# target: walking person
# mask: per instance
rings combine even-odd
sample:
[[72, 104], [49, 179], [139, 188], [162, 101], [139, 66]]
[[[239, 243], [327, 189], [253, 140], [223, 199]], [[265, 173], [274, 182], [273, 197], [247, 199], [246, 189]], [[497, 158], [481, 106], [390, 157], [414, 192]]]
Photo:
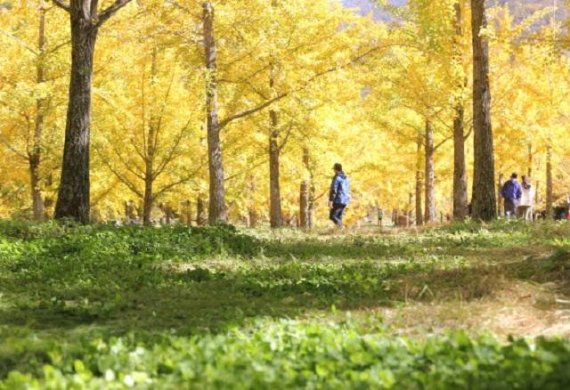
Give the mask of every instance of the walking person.
[[520, 202], [522, 195], [522, 188], [520, 184], [517, 179], [518, 175], [515, 173], [513, 173], [510, 179], [504, 183], [503, 188], [502, 186], [501, 194], [504, 199], [504, 203], [505, 217], [508, 219], [514, 216], [516, 217], [517, 208]]
[[336, 163], [333, 168], [335, 173], [334, 177], [332, 179], [329, 196], [330, 219], [340, 228], [344, 227], [342, 220], [346, 206], [350, 203], [350, 190], [349, 179], [343, 171], [342, 165], [340, 163]]
[[518, 207], [518, 216], [526, 220], [532, 220], [533, 216], [535, 193], [534, 185], [532, 186], [528, 177], [522, 175], [522, 194], [519, 206]]

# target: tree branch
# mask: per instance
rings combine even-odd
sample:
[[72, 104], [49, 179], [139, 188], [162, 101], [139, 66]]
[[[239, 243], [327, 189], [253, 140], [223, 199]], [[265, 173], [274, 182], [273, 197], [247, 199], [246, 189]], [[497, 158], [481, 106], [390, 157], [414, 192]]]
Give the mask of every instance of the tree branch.
[[434, 147], [434, 151], [436, 151], [443, 145], [448, 141], [454, 137], [452, 136], [448, 136], [436, 145]]
[[3, 30], [0, 30], [0, 34], [2, 34], [6, 36], [15, 40], [18, 44], [26, 49], [35, 55], [39, 55], [39, 54], [34, 48], [30, 46], [24, 41], [16, 36], [9, 33]]
[[286, 145], [288, 141], [292, 131], [293, 127], [293, 121], [290, 121], [289, 125], [287, 129], [287, 132], [282, 142], [278, 147], [278, 150], [281, 152]]
[[175, 181], [168, 184], [163, 187], [153, 195], [153, 196], [155, 200], [157, 199], [165, 193], [173, 188], [186, 182], [192, 179], [192, 176], [188, 176]]
[[299, 87], [290, 91], [284, 92], [269, 100], [251, 109], [243, 111], [228, 117], [219, 122], [219, 132], [226, 126], [233, 121], [255, 113], [286, 97], [292, 93], [304, 90], [311, 82], [325, 75], [354, 64], [362, 60], [378, 50], [392, 46], [395, 44], [388, 44], [383, 46], [376, 46], [368, 50], [362, 54], [352, 58], [347, 63], [329, 68], [315, 74], [308, 79]]
[[221, 130], [230, 123], [235, 120], [252, 114], [262, 110], [277, 101], [282, 99], [287, 96], [290, 92], [285, 92], [251, 109], [240, 112], [236, 114], [230, 116], [220, 122], [219, 126], [219, 130]]
[[108, 7], [99, 14], [95, 23], [96, 27], [100, 27], [103, 24], [112, 16], [118, 11], [132, 1], [130, 0], [116, 0], [112, 5]]
[[267, 158], [265, 158], [252, 165], [249, 165], [247, 169], [234, 174], [228, 177], [224, 178], [224, 181], [228, 181], [240, 176], [240, 175], [251, 172], [254, 169], [268, 162], [270, 160]]
[[190, 123], [190, 119], [188, 122], [181, 130], [178, 134], [172, 146], [160, 163], [158, 163], [158, 168], [153, 174], [153, 179], [155, 179], [164, 172], [167, 166], [171, 163], [175, 156], [175, 154], [184, 136], [184, 135], [188, 128]]

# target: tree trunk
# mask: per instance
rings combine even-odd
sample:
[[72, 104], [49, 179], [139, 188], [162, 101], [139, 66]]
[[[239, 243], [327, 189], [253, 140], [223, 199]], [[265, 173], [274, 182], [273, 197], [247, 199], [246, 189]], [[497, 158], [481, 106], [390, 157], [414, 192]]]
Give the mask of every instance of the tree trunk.
[[143, 223], [146, 227], [151, 225], [151, 216], [154, 199], [153, 196], [153, 184], [152, 169], [152, 165], [147, 164], [145, 175], [145, 185], [143, 203]]
[[191, 200], [186, 200], [185, 203], [185, 221], [187, 226], [190, 227], [192, 226]]
[[[464, 106], [463, 99], [460, 98], [455, 107], [455, 115], [453, 125], [454, 159], [453, 203], [453, 217], [457, 220], [464, 220], [468, 213], [467, 174], [465, 152]], [[455, 44], [456, 56], [461, 64], [463, 61], [463, 55], [461, 47], [461, 42], [463, 38], [463, 27], [462, 7], [459, 1], [454, 4], [456, 15], [455, 23], [456, 29], [456, 40]], [[462, 95], [466, 85], [466, 81], [462, 79], [458, 88]]]
[[207, 71], [206, 79], [207, 132], [209, 167], [209, 224], [223, 223], [227, 223], [227, 214], [225, 202], [224, 177], [218, 113], [217, 88], [217, 60], [216, 43], [214, 35], [214, 10], [211, 1], [203, 2], [203, 32], [205, 55], [205, 63]]
[[548, 144], [546, 152], [546, 219], [553, 219], [553, 187], [552, 164], [552, 147]]
[[[33, 218], [38, 221], [44, 219], [44, 205], [41, 193], [40, 176], [41, 150], [42, 137], [44, 125], [45, 105], [45, 98], [38, 98], [36, 101], [36, 115], [32, 147], [28, 155], [32, 201]], [[38, 48], [39, 54], [36, 67], [36, 82], [38, 85], [45, 82], [45, 49], [46, 45], [45, 28], [45, 15], [47, 10], [42, 1], [40, 4], [40, 10], [38, 34]]]
[[530, 179], [532, 177], [533, 169], [533, 159], [534, 155], [533, 154], [532, 143], [529, 143], [528, 146], [528, 163], [527, 174]]
[[308, 194], [307, 215], [306, 228], [312, 229], [314, 226], [314, 214], [316, 200], [315, 197], [316, 191], [314, 181], [314, 173], [315, 169], [311, 157], [309, 149], [306, 146], [303, 150], [303, 164], [305, 168], [308, 173]]
[[474, 219], [487, 221], [496, 218], [497, 214], [496, 204], [494, 158], [493, 135], [491, 121], [491, 94], [489, 80], [489, 47], [487, 39], [480, 36], [480, 31], [488, 26], [485, 13], [485, 0], [471, 0], [472, 16], [473, 67], [473, 75], [474, 83], [473, 87], [474, 139], [474, 173], [472, 207]]
[[280, 168], [279, 164], [280, 154], [280, 148], [278, 142], [278, 137], [279, 133], [278, 128], [278, 119], [277, 112], [273, 110], [270, 110], [270, 124], [269, 153], [270, 175], [270, 226], [273, 228], [282, 227], [282, 215], [280, 189]]
[[299, 212], [300, 220], [300, 227], [305, 229], [309, 227], [309, 190], [310, 184], [308, 180], [302, 180], [300, 187], [300, 214]]
[[256, 228], [259, 222], [259, 215], [257, 211], [254, 207], [250, 207], [248, 210], [248, 222], [249, 220], [248, 227], [251, 228]]
[[55, 219], [70, 218], [85, 224], [89, 222], [90, 202], [89, 156], [90, 140], [91, 90], [94, 52], [98, 29], [89, 16], [85, 16], [82, 1], [71, 1], [70, 10], [71, 32], [71, 74], [62, 168], [60, 185], [55, 210]]
[[407, 221], [407, 226], [410, 227], [412, 222], [413, 213], [413, 209], [414, 193], [410, 191], [409, 195], [407, 213], [406, 211]]
[[40, 176], [39, 168], [40, 164], [40, 156], [38, 151], [38, 154], [34, 153], [30, 154], [28, 158], [29, 164], [30, 176], [30, 180], [32, 192], [32, 202], [33, 214], [34, 220], [39, 221], [44, 220], [44, 206], [42, 197], [41, 193]]
[[425, 178], [426, 182], [425, 187], [425, 223], [432, 223], [437, 221], [436, 205], [435, 198], [435, 179], [434, 156], [435, 152], [434, 143], [433, 125], [430, 121], [426, 121], [425, 134]]
[[198, 226], [204, 226], [208, 222], [206, 214], [206, 206], [204, 200], [202, 196], [199, 196], [197, 200], [197, 214], [196, 221]]
[[422, 158], [423, 136], [418, 133], [417, 142], [417, 149], [416, 172], [415, 197], [415, 207], [416, 221], [416, 225], [419, 226], [423, 225], [422, 197], [423, 188], [422, 175]]
[[454, 171], [453, 194], [453, 215], [454, 219], [461, 220], [465, 219], [468, 213], [467, 172], [465, 154], [464, 115], [464, 108], [462, 104], [458, 104], [455, 109], [456, 111], [456, 116], [454, 120]]
[[503, 201], [501, 196], [500, 195], [502, 190], [503, 182], [504, 175], [500, 172], [499, 177], [497, 184], [497, 194], [499, 194], [499, 196], [497, 196], [497, 211], [499, 216], [503, 215]]
[[[144, 128], [143, 134], [146, 136], [146, 148], [144, 157], [145, 171], [144, 179], [145, 187], [143, 197], [143, 223], [146, 227], [151, 225], [151, 214], [154, 201], [153, 186], [155, 178], [154, 166], [157, 136], [160, 130], [160, 119], [157, 115], [156, 111], [151, 104], [150, 115], [148, 123], [148, 134]], [[154, 46], [151, 57], [151, 77], [150, 86], [155, 97], [155, 81], [157, 74], [157, 50]]]

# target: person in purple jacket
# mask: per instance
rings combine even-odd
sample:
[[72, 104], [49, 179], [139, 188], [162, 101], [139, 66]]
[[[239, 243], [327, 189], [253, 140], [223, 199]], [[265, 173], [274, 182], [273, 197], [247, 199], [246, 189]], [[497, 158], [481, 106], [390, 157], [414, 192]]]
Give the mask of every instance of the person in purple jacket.
[[506, 219], [512, 216], [516, 216], [516, 212], [522, 196], [522, 188], [521, 184], [517, 181], [518, 175], [515, 173], [513, 173], [510, 179], [504, 183], [503, 188], [502, 186], [501, 194], [504, 200], [504, 205]]

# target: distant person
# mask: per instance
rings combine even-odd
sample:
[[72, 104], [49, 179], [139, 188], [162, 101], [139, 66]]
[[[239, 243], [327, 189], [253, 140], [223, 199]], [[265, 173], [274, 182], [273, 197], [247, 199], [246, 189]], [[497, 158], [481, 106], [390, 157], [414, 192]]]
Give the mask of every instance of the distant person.
[[343, 224], [342, 220], [345, 209], [350, 201], [350, 190], [349, 179], [343, 171], [342, 165], [340, 163], [336, 163], [333, 168], [335, 173], [334, 177], [333, 177], [330, 189], [329, 198], [330, 218], [337, 226], [342, 228]]
[[504, 205], [506, 219], [512, 216], [516, 216], [517, 208], [522, 196], [522, 188], [520, 184], [517, 179], [518, 175], [515, 173], [513, 173], [510, 179], [504, 183], [503, 188], [502, 186], [501, 194], [504, 199]]
[[533, 219], [535, 192], [534, 186], [532, 186], [528, 177], [522, 175], [522, 194], [519, 206], [518, 207], [518, 213], [519, 217], [529, 221]]
[[378, 225], [381, 226], [383, 225], [384, 213], [383, 209], [382, 208], [378, 208], [377, 211], [377, 215]]

